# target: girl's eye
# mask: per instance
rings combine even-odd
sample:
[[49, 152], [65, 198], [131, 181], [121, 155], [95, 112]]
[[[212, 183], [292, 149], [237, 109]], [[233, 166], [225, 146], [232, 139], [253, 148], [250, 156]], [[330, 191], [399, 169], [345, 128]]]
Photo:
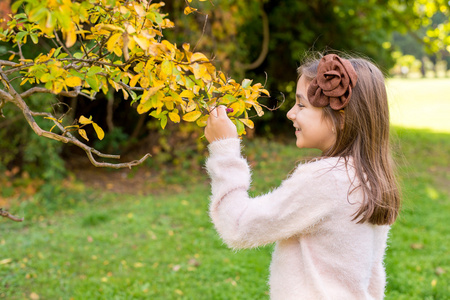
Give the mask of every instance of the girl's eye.
[[297, 104], [300, 108], [304, 108], [305, 106], [303, 104], [299, 103]]

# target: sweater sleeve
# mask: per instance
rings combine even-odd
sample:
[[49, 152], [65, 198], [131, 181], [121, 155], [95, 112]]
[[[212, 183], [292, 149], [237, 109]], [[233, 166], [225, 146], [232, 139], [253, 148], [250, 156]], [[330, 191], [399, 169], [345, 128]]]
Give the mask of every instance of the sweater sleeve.
[[226, 139], [211, 143], [209, 147], [210, 155], [206, 163], [207, 170], [211, 178], [212, 193], [210, 207], [210, 216], [218, 232], [227, 245], [233, 248], [252, 248], [284, 239], [313, 230], [316, 225], [329, 216], [335, 207], [334, 197], [330, 197], [336, 190], [335, 174], [331, 171], [333, 164], [324, 160], [302, 165], [295, 170], [293, 174], [282, 183], [280, 187], [267, 194], [253, 198], [249, 198], [248, 191], [251, 180], [250, 169], [246, 160], [240, 156], [240, 139]]

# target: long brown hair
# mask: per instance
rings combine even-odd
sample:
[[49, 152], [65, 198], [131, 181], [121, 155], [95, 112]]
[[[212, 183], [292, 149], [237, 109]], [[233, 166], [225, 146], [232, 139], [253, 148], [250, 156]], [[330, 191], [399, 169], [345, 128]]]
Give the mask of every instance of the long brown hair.
[[[365, 59], [345, 57], [349, 60], [357, 73], [358, 79], [349, 103], [342, 111], [335, 111], [328, 106], [324, 107], [324, 117], [332, 120], [337, 136], [335, 145], [324, 152], [322, 156], [338, 156], [343, 157], [348, 161], [348, 157], [352, 157], [359, 185], [363, 192], [364, 198], [360, 208], [356, 212], [353, 220], [358, 220], [358, 223], [368, 222], [378, 225], [391, 225], [396, 219], [400, 210], [401, 200], [399, 188], [394, 172], [394, 165], [390, 151], [389, 136], [389, 114], [387, 96], [383, 73], [372, 63]], [[298, 68], [298, 73], [305, 76], [307, 80], [312, 80], [316, 76], [319, 59], [315, 58], [311, 58]]]

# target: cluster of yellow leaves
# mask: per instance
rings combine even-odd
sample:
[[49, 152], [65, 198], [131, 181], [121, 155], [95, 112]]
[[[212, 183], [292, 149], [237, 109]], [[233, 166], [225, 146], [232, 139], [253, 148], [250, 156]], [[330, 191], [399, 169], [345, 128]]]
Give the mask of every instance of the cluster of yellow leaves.
[[[81, 115], [78, 121], [79, 124], [74, 125], [66, 126], [63, 128], [67, 131], [71, 131], [76, 130], [80, 136], [89, 141], [89, 139], [85, 130], [83, 127], [90, 124], [92, 125], [96, 133], [98, 138], [101, 140], [104, 138], [105, 134], [102, 128], [96, 123], [92, 121], [92, 117], [87, 118]], [[55, 122], [62, 123], [62, 120], [51, 117], [46, 117], [44, 118], [49, 119]], [[53, 130], [56, 125], [55, 125], [49, 130], [51, 131]]]
[[[179, 47], [163, 38], [163, 29], [173, 27], [174, 23], [168, 19], [160, 10], [165, 2], [110, 0], [88, 0], [74, 2], [67, 0], [17, 0], [12, 8], [16, 12], [21, 6], [24, 12], [16, 15], [10, 23], [5, 36], [19, 43], [26, 43], [29, 35], [34, 43], [36, 38], [58, 39], [54, 32], [62, 31], [65, 43], [46, 54], [42, 53], [37, 58], [21, 60], [23, 79], [21, 84], [44, 84], [47, 89], [56, 94], [66, 91], [76, 90], [93, 98], [98, 91], [106, 93], [111, 87], [122, 92], [125, 99], [132, 98], [132, 104], [138, 102], [137, 111], [141, 114], [146, 113], [160, 120], [163, 129], [169, 120], [175, 123], [182, 121], [195, 122], [200, 126], [206, 126], [209, 108], [223, 104], [232, 109], [231, 117], [238, 129], [239, 134], [245, 133], [245, 125], [253, 128], [253, 123], [249, 118], [248, 111], [253, 108], [259, 117], [264, 113], [258, 102], [261, 93], [270, 96], [260, 83], [252, 85], [252, 80], [245, 79], [241, 82], [237, 82], [216, 69], [212, 62], [203, 53], [192, 51], [188, 42]], [[195, 10], [188, 5], [185, 14]], [[99, 136], [96, 124], [92, 123]]]

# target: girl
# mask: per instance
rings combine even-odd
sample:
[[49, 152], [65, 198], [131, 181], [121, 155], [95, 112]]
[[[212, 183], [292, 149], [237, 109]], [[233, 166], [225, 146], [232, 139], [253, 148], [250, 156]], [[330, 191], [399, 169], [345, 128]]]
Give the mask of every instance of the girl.
[[298, 166], [279, 188], [267, 194], [254, 198], [247, 196], [251, 178], [247, 161], [241, 157], [239, 140], [234, 125], [227, 116], [225, 107], [220, 106], [211, 111], [205, 131], [210, 153], [206, 166], [212, 180], [212, 194], [210, 208], [210, 215], [217, 230], [225, 242], [231, 247], [236, 249], [256, 247], [276, 242], [270, 269], [270, 299], [286, 300], [291, 299], [383, 299], [386, 280], [383, 260], [389, 228], [398, 215], [400, 200], [389, 150], [389, 118], [387, 98], [383, 75], [376, 66], [364, 59], [344, 59], [332, 53], [319, 59], [307, 62], [298, 69], [300, 75], [296, 91], [296, 103], [286, 115], [292, 121], [296, 137], [296, 145], [300, 148], [316, 148], [322, 150], [322, 155], [313, 161]]

